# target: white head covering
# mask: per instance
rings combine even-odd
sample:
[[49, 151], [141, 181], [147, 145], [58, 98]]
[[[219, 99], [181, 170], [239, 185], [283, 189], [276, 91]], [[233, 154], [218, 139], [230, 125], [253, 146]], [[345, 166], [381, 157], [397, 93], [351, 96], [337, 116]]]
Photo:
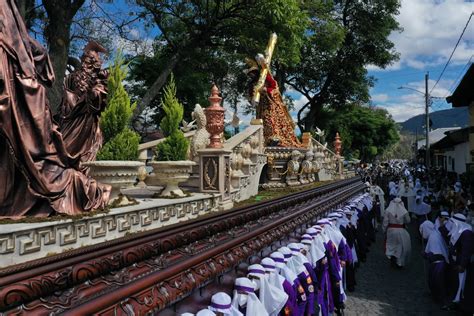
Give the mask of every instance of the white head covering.
[[186, 312], [184, 313], [182, 313], [181, 316], [196, 316], [192, 313]]
[[408, 212], [404, 206], [403, 201], [399, 198], [394, 198], [390, 203], [390, 204], [386, 210], [386, 213], [390, 213], [394, 216], [400, 218], [407, 214]]
[[448, 249], [446, 244], [440, 233], [435, 228], [434, 224], [431, 221], [427, 220], [420, 225], [420, 233], [422, 234], [423, 238], [428, 240], [425, 249], [425, 253], [432, 253], [436, 255], [442, 255], [445, 259], [446, 262], [449, 262]]
[[424, 239], [428, 239], [430, 235], [435, 229], [434, 225], [431, 221], [427, 220], [420, 225], [419, 230], [423, 238]]
[[326, 234], [327, 234], [329, 238], [334, 244], [336, 248], [337, 250], [339, 246], [342, 240], [343, 241], [345, 242], [345, 238], [340, 231], [338, 227], [337, 227], [333, 224], [332, 224], [330, 225], [325, 226], [324, 230]]
[[294, 271], [293, 271], [287, 267], [285, 263], [285, 259], [283, 254], [279, 252], [274, 252], [270, 254], [270, 258], [271, 258], [275, 261], [276, 265], [276, 267], [279, 268], [280, 275], [281, 274], [292, 286], [297, 278], [297, 276]]
[[240, 312], [232, 306], [232, 301], [229, 295], [223, 292], [219, 292], [214, 294], [211, 298], [211, 305], [207, 308], [210, 310], [214, 312], [220, 312], [224, 314], [224, 315], [235, 316], [243, 316], [241, 312]]
[[267, 257], [263, 259], [262, 258], [261, 264], [267, 274], [269, 282], [276, 287], [282, 291], [284, 291], [283, 282], [284, 284], [285, 279], [283, 276], [279, 275], [277, 271], [276, 270], [276, 264], [274, 260], [271, 258]]
[[[321, 235], [319, 235], [312, 239], [310, 251], [313, 266], [321, 259], [325, 257], [325, 251], [324, 240]], [[304, 234], [303, 237], [305, 236]]]
[[259, 279], [254, 281], [257, 282], [257, 286], [259, 291], [259, 298], [261, 302], [265, 307], [268, 313], [273, 315], [278, 314], [285, 305], [288, 299], [288, 296], [285, 292], [274, 286], [270, 283], [265, 273], [265, 269], [262, 265], [258, 264], [253, 264], [248, 267], [248, 276], [253, 276]]
[[469, 224], [464, 221], [466, 221], [466, 217], [459, 213], [457, 213], [453, 215], [453, 217], [449, 219], [452, 223], [452, 227], [451, 225], [449, 236], [450, 234], [450, 241], [452, 245], [455, 245], [459, 238], [462, 233], [467, 230], [471, 230], [472, 232], [472, 226]]
[[[245, 315], [258, 315], [267, 316], [269, 315], [264, 305], [260, 301], [254, 292], [255, 290], [254, 285], [250, 279], [244, 277], [235, 279], [234, 293], [233, 291], [232, 306], [237, 310], [241, 307], [246, 306], [246, 310]], [[244, 292], [246, 294], [240, 294]]]
[[292, 251], [293, 255], [293, 260], [298, 264], [303, 265], [307, 263], [310, 263], [307, 257], [301, 252], [304, 248], [302, 244], [298, 243], [290, 243], [289, 245], [288, 243], [288, 248]]
[[294, 260], [294, 258], [293, 253], [291, 249], [285, 246], [278, 249], [278, 252], [282, 253], [286, 262], [286, 267], [287, 267], [292, 271], [293, 271], [296, 276], [298, 276], [301, 272], [306, 271], [306, 268], [298, 262]]

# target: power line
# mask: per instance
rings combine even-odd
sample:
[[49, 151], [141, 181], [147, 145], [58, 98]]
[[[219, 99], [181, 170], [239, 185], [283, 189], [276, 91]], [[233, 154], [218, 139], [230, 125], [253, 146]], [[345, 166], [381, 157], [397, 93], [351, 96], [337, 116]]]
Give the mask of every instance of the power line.
[[445, 98], [451, 94], [452, 94], [455, 86], [457, 86], [458, 83], [465, 73], [465, 72], [470, 64], [473, 57], [474, 57], [474, 53], [470, 58], [469, 60], [463, 68], [458, 74], [456, 77], [456, 79], [453, 83], [449, 89], [448, 93], [445, 97]]
[[474, 13], [474, 12], [472, 12], [456, 44], [449, 58], [440, 75], [438, 79], [435, 84], [430, 91], [430, 93], [432, 92], [439, 82], [443, 75], [450, 62], [452, 57], [458, 46], [462, 38], [464, 33], [467, 28]]
[[390, 79], [390, 80], [394, 78], [406, 77], [418, 75], [421, 73], [425, 73], [425, 71], [417, 71], [419, 72], [415, 72], [404, 74], [400, 74], [392, 75], [388, 74], [388, 75], [381, 77], [377, 77], [379, 76], [371, 75], [377, 80], [385, 80]]

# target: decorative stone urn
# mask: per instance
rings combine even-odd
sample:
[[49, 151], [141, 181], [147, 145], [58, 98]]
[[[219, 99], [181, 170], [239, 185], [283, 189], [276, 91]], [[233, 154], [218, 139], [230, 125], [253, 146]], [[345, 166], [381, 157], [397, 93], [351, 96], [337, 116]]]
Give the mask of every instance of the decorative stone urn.
[[342, 142], [340, 138], [339, 133], [337, 132], [335, 137], [335, 141], [333, 143], [335, 150], [336, 155], [339, 156], [340, 156], [342, 149]]
[[89, 175], [100, 183], [108, 184], [112, 186], [112, 190], [110, 196], [110, 202], [116, 199], [120, 193], [120, 189], [133, 187], [138, 177], [139, 172], [139, 168], [145, 165], [143, 162], [135, 161], [124, 161], [105, 160], [101, 161], [93, 161], [81, 163], [81, 164], [90, 168]]
[[154, 177], [166, 186], [159, 196], [166, 197], [184, 197], [185, 195], [178, 185], [183, 182], [189, 179], [192, 172], [192, 167], [197, 165], [195, 161], [184, 160], [180, 161], [152, 161], [148, 164], [153, 167]]
[[207, 123], [206, 128], [210, 135], [210, 142], [207, 148], [222, 148], [221, 134], [224, 130], [224, 114], [225, 110], [220, 104], [222, 99], [219, 95], [219, 90], [215, 84], [211, 89], [211, 95], [208, 99], [210, 102], [210, 106], [205, 109], [205, 114], [207, 119]]

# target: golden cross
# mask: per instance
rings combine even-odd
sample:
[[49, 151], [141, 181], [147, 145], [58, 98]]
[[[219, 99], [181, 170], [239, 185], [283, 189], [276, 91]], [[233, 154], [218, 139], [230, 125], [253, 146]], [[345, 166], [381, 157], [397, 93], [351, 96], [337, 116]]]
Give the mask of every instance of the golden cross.
[[276, 44], [277, 38], [277, 37], [276, 33], [272, 33], [270, 36], [265, 53], [265, 65], [261, 65], [262, 67], [260, 73], [259, 79], [257, 83], [254, 88], [254, 91], [252, 99], [252, 103], [254, 106], [258, 105], [260, 98], [260, 89], [264, 86], [266, 78], [266, 76], [269, 71], [270, 64], [274, 49]]

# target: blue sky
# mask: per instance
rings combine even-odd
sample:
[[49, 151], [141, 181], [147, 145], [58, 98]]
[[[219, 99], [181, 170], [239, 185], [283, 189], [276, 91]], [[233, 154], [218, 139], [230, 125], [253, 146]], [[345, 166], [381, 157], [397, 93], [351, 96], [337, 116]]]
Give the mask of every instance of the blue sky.
[[[401, 86], [405, 86], [424, 91], [424, 74], [429, 71], [429, 91], [438, 79], [467, 22], [469, 17], [474, 10], [474, 1], [450, 0], [446, 1], [434, 0], [403, 0], [401, 9], [397, 19], [404, 31], [392, 34], [390, 38], [395, 44], [396, 49], [401, 54], [400, 60], [384, 70], [368, 66], [369, 73], [379, 80], [371, 91], [372, 100], [375, 105], [387, 108], [396, 121], [403, 121], [424, 111], [424, 96], [411, 90], [397, 88]], [[472, 18], [443, 76], [431, 94], [432, 96], [445, 97], [451, 94], [460, 79], [466, 70], [469, 61], [474, 61], [474, 18]], [[452, 107], [444, 100], [434, 100], [430, 111], [436, 111]]]

